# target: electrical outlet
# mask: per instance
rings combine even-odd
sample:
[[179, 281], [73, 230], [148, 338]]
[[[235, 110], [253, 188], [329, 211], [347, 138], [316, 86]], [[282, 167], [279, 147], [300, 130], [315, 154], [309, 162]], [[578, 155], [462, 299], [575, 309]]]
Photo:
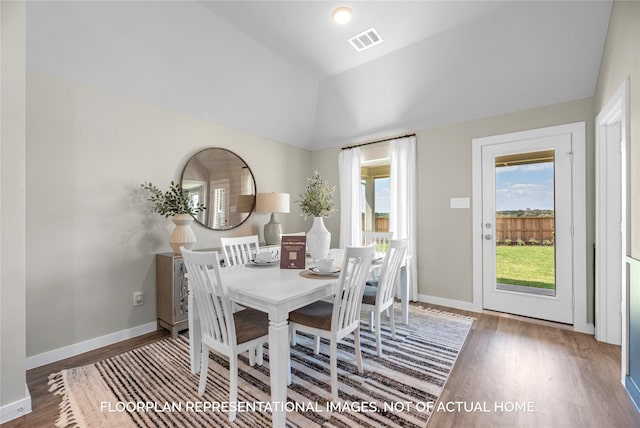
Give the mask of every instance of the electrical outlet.
[[143, 292], [142, 291], [138, 291], [133, 293], [133, 306], [139, 306], [144, 304]]

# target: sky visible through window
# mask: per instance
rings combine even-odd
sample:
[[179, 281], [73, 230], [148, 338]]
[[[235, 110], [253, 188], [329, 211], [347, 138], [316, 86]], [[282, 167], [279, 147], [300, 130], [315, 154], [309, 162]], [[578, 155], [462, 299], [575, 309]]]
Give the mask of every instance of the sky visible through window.
[[532, 209], [554, 210], [554, 162], [540, 163], [501, 167], [496, 167], [496, 211]]
[[[376, 213], [389, 213], [389, 209], [390, 199], [389, 194], [390, 180], [389, 176], [385, 178], [376, 178], [374, 182], [375, 182], [375, 208]], [[361, 193], [361, 210], [364, 214], [365, 211], [364, 208], [366, 205], [365, 197], [364, 195], [365, 191], [364, 184], [362, 184]]]
[[376, 213], [389, 213], [389, 190], [390, 178], [379, 178], [375, 180], [375, 195]]

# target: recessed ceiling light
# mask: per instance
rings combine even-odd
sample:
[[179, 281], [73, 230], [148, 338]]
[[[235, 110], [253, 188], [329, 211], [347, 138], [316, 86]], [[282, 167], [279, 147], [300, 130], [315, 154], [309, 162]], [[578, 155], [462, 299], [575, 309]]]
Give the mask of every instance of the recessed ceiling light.
[[335, 9], [332, 13], [332, 17], [334, 21], [335, 22], [339, 24], [345, 24], [350, 21], [352, 15], [352, 11], [350, 8], [346, 7], [340, 7]]

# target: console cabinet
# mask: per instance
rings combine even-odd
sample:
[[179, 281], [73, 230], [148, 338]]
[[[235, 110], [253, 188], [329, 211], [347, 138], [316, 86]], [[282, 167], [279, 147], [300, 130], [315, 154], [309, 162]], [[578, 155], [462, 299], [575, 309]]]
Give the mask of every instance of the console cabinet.
[[[189, 292], [186, 275], [186, 268], [184, 264], [182, 256], [170, 252], [156, 254], [156, 304], [158, 328], [165, 328], [171, 332], [173, 338], [177, 338], [179, 332], [188, 328], [188, 296]], [[262, 246], [260, 251], [267, 251], [278, 253], [280, 249], [279, 245], [273, 245], [271, 246]], [[202, 251], [218, 251], [222, 257], [220, 248], [207, 249]], [[221, 256], [221, 263], [223, 266], [224, 261]]]
[[188, 328], [188, 290], [187, 279], [185, 278], [186, 270], [182, 256], [171, 253], [162, 253], [156, 255], [156, 303], [158, 328], [165, 328], [169, 330], [173, 338], [177, 337], [179, 332]]

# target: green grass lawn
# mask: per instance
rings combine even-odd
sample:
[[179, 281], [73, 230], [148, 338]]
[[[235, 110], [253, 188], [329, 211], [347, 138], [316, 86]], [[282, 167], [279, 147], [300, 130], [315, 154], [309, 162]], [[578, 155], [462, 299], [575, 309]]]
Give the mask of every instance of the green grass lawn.
[[496, 246], [496, 279], [498, 283], [518, 285], [549, 289], [555, 289], [555, 277], [554, 246]]

